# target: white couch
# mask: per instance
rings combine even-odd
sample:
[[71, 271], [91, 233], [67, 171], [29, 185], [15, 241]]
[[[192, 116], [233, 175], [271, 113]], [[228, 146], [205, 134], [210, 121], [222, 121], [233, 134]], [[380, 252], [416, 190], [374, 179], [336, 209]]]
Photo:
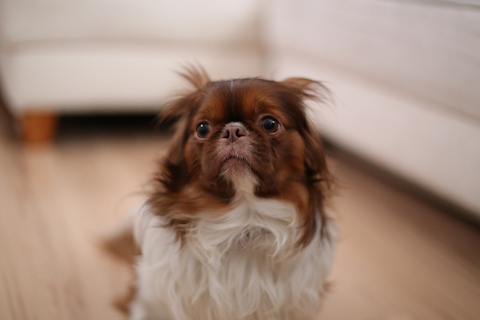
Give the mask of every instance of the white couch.
[[258, 38], [259, 16], [259, 4], [254, 0], [210, 0], [206, 1], [186, 0], [177, 1], [157, 0], [74, 0], [70, 1], [52, 0], [0, 0], [0, 76], [3, 92], [12, 113], [19, 118], [35, 115], [96, 112], [136, 112], [157, 111], [166, 95], [184, 86], [175, 72], [181, 70], [182, 65], [201, 63], [214, 79], [256, 75], [262, 74], [262, 53]]
[[294, 1], [273, 0], [268, 11], [264, 39], [268, 45], [270, 69], [279, 79], [288, 75], [301, 75], [324, 80], [333, 91], [335, 106], [315, 109], [317, 123], [322, 132], [336, 144], [361, 156], [391, 171], [476, 214], [476, 218], [480, 221], [480, 6], [462, 1], [389, 1], [355, 0], [333, 1]]

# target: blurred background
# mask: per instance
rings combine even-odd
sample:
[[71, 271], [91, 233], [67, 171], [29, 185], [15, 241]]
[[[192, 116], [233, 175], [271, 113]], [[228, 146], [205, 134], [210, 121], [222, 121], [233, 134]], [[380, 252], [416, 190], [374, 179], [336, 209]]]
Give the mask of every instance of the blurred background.
[[166, 98], [186, 88], [177, 72], [187, 65], [202, 65], [214, 80], [258, 76], [278, 80], [297, 75], [323, 81], [332, 91], [332, 102], [322, 106], [312, 105], [311, 117], [328, 146], [331, 167], [339, 181], [338, 196], [332, 203], [338, 213], [340, 236], [338, 256], [332, 277], [333, 289], [318, 319], [480, 319], [480, 2], [473, 0], [346, 0], [298, 1], [274, 0], [138, 1], [116, 0], [0, 0], [0, 319], [123, 319], [109, 303], [124, 293], [132, 276], [129, 267], [105, 255], [97, 246], [100, 236], [125, 214], [148, 179], [168, 139], [164, 128], [155, 129], [154, 120]]

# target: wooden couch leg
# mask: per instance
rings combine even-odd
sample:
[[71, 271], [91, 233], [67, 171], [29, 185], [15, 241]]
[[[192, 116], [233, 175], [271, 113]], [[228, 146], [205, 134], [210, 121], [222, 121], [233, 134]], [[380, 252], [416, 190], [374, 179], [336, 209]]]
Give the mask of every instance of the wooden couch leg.
[[32, 144], [37, 145], [48, 144], [52, 142], [55, 136], [57, 130], [58, 124], [58, 115], [54, 113], [46, 112], [25, 112], [21, 118], [21, 122], [22, 138], [25, 143], [32, 145]]

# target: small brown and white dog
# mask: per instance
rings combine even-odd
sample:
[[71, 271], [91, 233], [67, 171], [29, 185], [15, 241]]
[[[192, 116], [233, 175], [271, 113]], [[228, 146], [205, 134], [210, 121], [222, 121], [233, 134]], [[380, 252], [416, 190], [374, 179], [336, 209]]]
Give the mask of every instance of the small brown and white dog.
[[293, 78], [280, 82], [252, 78], [223, 81], [211, 81], [203, 70], [190, 69], [183, 76], [195, 87], [193, 91], [171, 102], [162, 114], [163, 119], [177, 121], [177, 130], [170, 148], [153, 181], [148, 199], [135, 221], [135, 239], [142, 252], [136, 269], [138, 277], [136, 297], [130, 307], [131, 320], [234, 320], [300, 320], [312, 319], [317, 312], [326, 290], [326, 279], [333, 261], [334, 227], [326, 212], [325, 201], [330, 189], [330, 179], [320, 139], [307, 120], [304, 100], [319, 98], [326, 89], [318, 82], [301, 78]]

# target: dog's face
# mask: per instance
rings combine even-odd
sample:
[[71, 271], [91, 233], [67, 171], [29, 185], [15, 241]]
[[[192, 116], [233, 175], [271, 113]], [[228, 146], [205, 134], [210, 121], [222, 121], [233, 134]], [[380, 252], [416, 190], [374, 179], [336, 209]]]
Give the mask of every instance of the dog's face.
[[206, 86], [203, 98], [192, 113], [185, 130], [188, 137], [185, 147], [184, 156], [190, 170], [194, 170], [204, 183], [205, 187], [214, 190], [225, 188], [225, 184], [234, 187], [240, 183], [251, 183], [258, 195], [275, 194], [285, 188], [284, 184], [288, 181], [292, 182], [304, 178], [306, 145], [302, 137], [303, 129], [297, 121], [303, 117], [300, 111], [288, 105], [283, 86], [277, 83], [258, 79], [243, 79], [226, 82], [214, 82]]
[[[320, 205], [325, 192], [324, 182], [329, 179], [320, 140], [306, 118], [304, 99], [313, 98], [315, 88], [324, 88], [318, 82], [297, 78], [278, 82], [259, 79], [244, 79], [210, 82], [204, 73], [193, 71], [185, 77], [196, 87], [195, 91], [172, 102], [161, 116], [179, 120], [178, 132], [169, 154], [162, 166], [161, 175], [158, 179], [162, 185], [163, 197], [167, 192], [169, 198], [179, 200], [182, 204], [181, 212], [194, 212], [209, 206], [216, 207], [229, 204], [238, 192], [252, 192], [256, 197], [276, 198], [292, 202], [296, 205], [307, 224], [314, 205]], [[162, 201], [162, 205], [180, 206], [173, 201]]]

